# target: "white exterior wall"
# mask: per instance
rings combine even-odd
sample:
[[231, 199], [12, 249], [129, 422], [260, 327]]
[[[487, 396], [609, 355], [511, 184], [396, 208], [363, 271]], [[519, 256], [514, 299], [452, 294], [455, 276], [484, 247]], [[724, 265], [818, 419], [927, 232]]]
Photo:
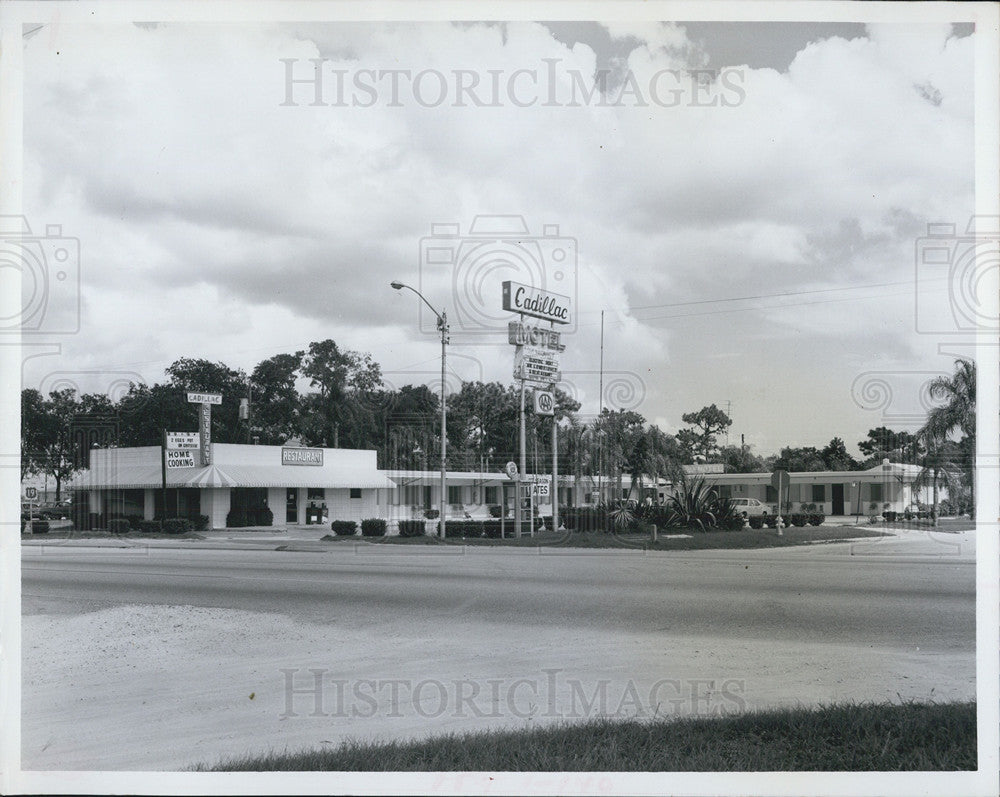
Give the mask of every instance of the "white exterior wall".
[[201, 509], [200, 513], [209, 517], [208, 528], [213, 529], [226, 529], [226, 519], [231, 505], [229, 488], [210, 488], [201, 490]]
[[359, 522], [364, 519], [379, 517], [385, 517], [380, 512], [375, 489], [361, 489], [361, 498], [355, 499], [350, 499], [350, 489], [327, 489], [325, 502], [329, 510], [330, 521], [341, 520], [353, 520]]
[[267, 505], [273, 515], [273, 526], [286, 526], [286, 488], [280, 487], [267, 488]]

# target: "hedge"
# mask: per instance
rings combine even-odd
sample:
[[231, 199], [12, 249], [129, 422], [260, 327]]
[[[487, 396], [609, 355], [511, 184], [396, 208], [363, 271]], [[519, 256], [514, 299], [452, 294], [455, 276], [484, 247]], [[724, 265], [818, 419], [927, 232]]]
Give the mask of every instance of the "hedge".
[[49, 521], [44, 519], [36, 519], [32, 521], [26, 521], [23, 526], [24, 531], [26, 534], [29, 530], [34, 534], [44, 534], [49, 533], [50, 529]]
[[139, 530], [144, 533], [160, 533], [162, 530], [161, 522], [158, 520], [142, 520], [139, 525]]
[[385, 536], [387, 525], [387, 520], [375, 518], [363, 519], [361, 522], [361, 534], [365, 537], [378, 537]]
[[[447, 537], [478, 538], [484, 536], [484, 522], [472, 520], [458, 520], [454, 521], [449, 521], [445, 524]], [[440, 523], [437, 528], [440, 529]]]
[[170, 534], [179, 534], [191, 532], [194, 526], [193, 522], [187, 518], [169, 518], [163, 521], [163, 532]]
[[332, 521], [331, 526], [331, 530], [338, 536], [351, 536], [357, 533], [357, 523], [354, 521]]
[[425, 536], [426, 532], [426, 525], [423, 519], [418, 519], [414, 520], [402, 520], [398, 521], [399, 535], [402, 537], [416, 537]]
[[133, 529], [129, 520], [124, 518], [116, 518], [108, 521], [108, 530], [111, 534], [116, 535], [126, 534]]

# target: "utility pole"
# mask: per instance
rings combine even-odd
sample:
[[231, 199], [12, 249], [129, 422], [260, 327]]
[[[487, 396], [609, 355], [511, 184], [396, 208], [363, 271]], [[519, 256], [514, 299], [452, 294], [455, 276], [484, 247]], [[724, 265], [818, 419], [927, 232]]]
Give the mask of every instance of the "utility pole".
[[[599, 413], [598, 417], [599, 423], [603, 412], [603, 369], [604, 347], [604, 312], [602, 309], [601, 316], [599, 384]], [[598, 483], [599, 503], [604, 501], [603, 474], [603, 436], [598, 425], [597, 431], [598, 435], [599, 463], [598, 472]]]

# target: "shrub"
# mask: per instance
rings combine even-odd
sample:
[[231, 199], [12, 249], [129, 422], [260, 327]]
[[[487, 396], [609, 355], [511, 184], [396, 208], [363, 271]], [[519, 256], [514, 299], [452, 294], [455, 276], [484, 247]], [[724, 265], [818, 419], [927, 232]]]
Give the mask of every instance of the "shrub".
[[488, 510], [491, 518], [500, 518], [502, 513], [502, 507], [499, 505], [489, 505]]
[[268, 507], [262, 507], [257, 510], [255, 514], [256, 516], [252, 521], [252, 525], [263, 526], [273, 526], [273, 513]]
[[883, 512], [883, 516], [886, 522], [895, 522], [897, 518], [897, 511], [886, 510]]
[[365, 537], [380, 537], [385, 536], [386, 532], [387, 524], [386, 520], [377, 518], [361, 520], [361, 534]]
[[725, 530], [734, 531], [740, 531], [744, 527], [745, 519], [741, 514], [735, 516], [729, 517], [725, 519], [722, 526]]
[[813, 513], [809, 515], [809, 523], [814, 526], [818, 526], [822, 524], [825, 519], [825, 515], [821, 513]]
[[44, 534], [49, 533], [50, 529], [49, 521], [44, 519], [36, 519], [30, 522], [30, 526], [27, 522], [24, 527], [26, 532], [29, 528], [33, 534]]
[[765, 516], [759, 515], [752, 515], [747, 518], [749, 524], [752, 529], [762, 529], [765, 524]]
[[157, 520], [144, 520], [140, 521], [139, 530], [144, 533], [158, 533], [162, 531], [161, 521]]
[[426, 532], [426, 525], [423, 519], [416, 519], [412, 520], [401, 520], [398, 522], [399, 534], [402, 537], [414, 537], [425, 536]]
[[777, 523], [778, 515], [765, 515], [767, 516], [762, 516], [764, 521], [768, 528], [777, 529]]
[[193, 520], [195, 531], [205, 531], [208, 527], [210, 518], [206, 515], [200, 514]]
[[226, 523], [226, 528], [240, 528], [247, 527], [249, 524], [247, 513], [243, 510], [232, 510], [227, 514]]
[[[450, 521], [446, 523], [446, 536], [450, 538], [478, 538], [483, 536], [484, 532], [483, 521], [465, 520], [461, 521]], [[437, 527], [440, 528], [440, 523]]]
[[424, 517], [431, 520], [439, 518], [439, 509], [428, 509], [424, 511]]
[[125, 534], [131, 531], [132, 527], [128, 519], [122, 518], [117, 518], [109, 521], [108, 525], [108, 529], [111, 534], [118, 535]]
[[357, 523], [354, 521], [333, 521], [331, 524], [331, 530], [338, 536], [352, 536], [356, 534], [357, 530]]
[[610, 527], [607, 508], [603, 506], [596, 507], [582, 507], [563, 510], [561, 514], [562, 521], [568, 530], [578, 532], [607, 532]]
[[[501, 538], [501, 522], [498, 518], [497, 520], [487, 520], [482, 522], [483, 532], [485, 537], [495, 539]], [[505, 524], [506, 528], [507, 529], [511, 528], [510, 524]]]
[[192, 521], [186, 518], [169, 518], [163, 521], [163, 532], [170, 534], [180, 534], [189, 532], [193, 530], [193, 525]]

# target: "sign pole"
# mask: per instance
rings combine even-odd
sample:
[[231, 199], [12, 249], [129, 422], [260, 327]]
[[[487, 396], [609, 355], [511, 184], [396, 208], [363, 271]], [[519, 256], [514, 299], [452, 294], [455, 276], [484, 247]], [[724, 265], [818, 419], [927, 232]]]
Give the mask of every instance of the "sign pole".
[[557, 531], [559, 527], [558, 510], [558, 467], [557, 463], [558, 451], [558, 427], [556, 414], [553, 412], [552, 445], [552, 484], [551, 493], [552, 515], [552, 530]]
[[161, 521], [166, 519], [167, 515], [167, 491], [166, 468], [167, 434], [167, 431], [164, 427], [161, 454], [161, 491], [162, 517]]
[[519, 428], [519, 467], [515, 525], [516, 525], [516, 537], [520, 539], [523, 519], [522, 498], [521, 484], [525, 474], [526, 468], [525, 417], [525, 381], [522, 377], [520, 381]]

